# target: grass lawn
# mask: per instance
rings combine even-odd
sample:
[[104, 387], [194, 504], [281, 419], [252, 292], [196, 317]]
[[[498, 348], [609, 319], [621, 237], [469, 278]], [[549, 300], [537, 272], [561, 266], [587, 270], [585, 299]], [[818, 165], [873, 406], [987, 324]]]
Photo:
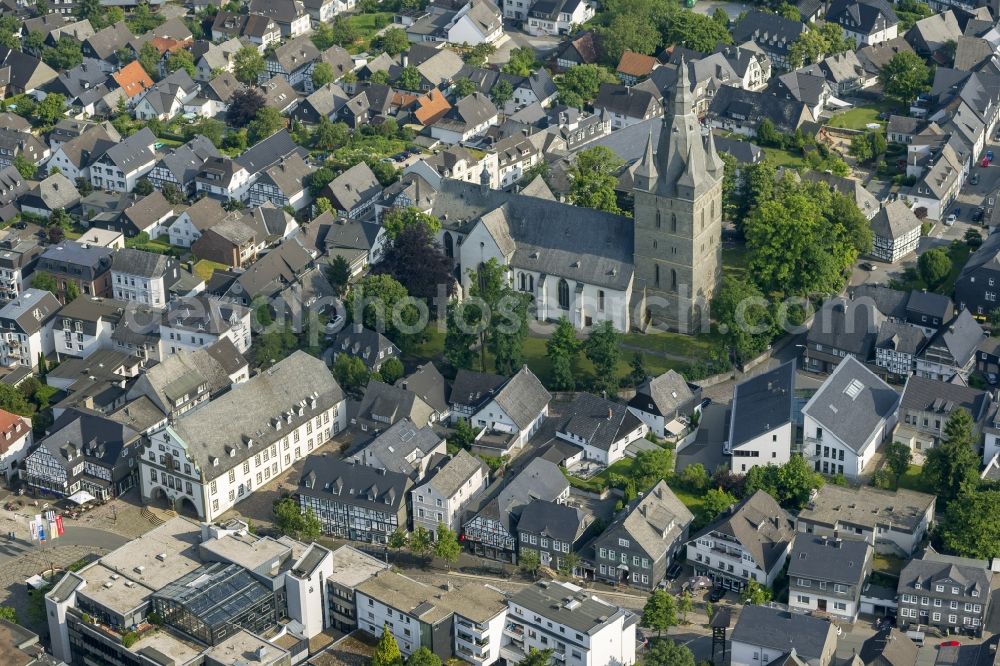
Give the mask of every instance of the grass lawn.
[[215, 269], [225, 270], [229, 267], [223, 264], [205, 259], [201, 259], [194, 264], [193, 271], [196, 275], [207, 282], [211, 277]]
[[724, 348], [721, 340], [715, 332], [695, 336], [691, 336], [668, 332], [655, 332], [646, 334], [632, 333], [623, 336], [623, 343], [627, 345], [645, 350], [694, 358], [705, 358], [715, 351], [720, 351]]
[[832, 117], [828, 124], [830, 127], [860, 130], [866, 129], [867, 124], [877, 122], [885, 126], [884, 121], [879, 121], [877, 117], [879, 113], [893, 110], [895, 104], [884, 99], [882, 102], [855, 107]]
[[[347, 50], [353, 53], [358, 53], [368, 50], [371, 41], [377, 32], [383, 28], [392, 24], [393, 13], [389, 12], [380, 12], [376, 13], [367, 13], [354, 15], [346, 17], [346, 21], [357, 30], [360, 35], [360, 39]], [[383, 27], [376, 27], [377, 17], [382, 17], [378, 24]]]
[[799, 154], [781, 149], [772, 147], [763, 147], [767, 159], [776, 167], [804, 168], [806, 165], [803, 157]]
[[933, 494], [933, 490], [926, 485], [921, 477], [921, 473], [922, 467], [917, 465], [911, 465], [900, 479], [899, 484], [899, 488]]
[[[525, 364], [546, 384], [551, 380], [551, 364], [546, 353], [546, 338], [529, 337], [524, 344], [523, 352]], [[441, 359], [443, 354], [445, 333], [432, 324], [425, 333], [426, 339], [414, 348], [414, 356], [422, 358]], [[649, 341], [643, 348], [652, 352], [641, 352], [648, 372], [654, 376], [661, 374], [670, 369], [678, 369], [682, 364], [666, 358], [655, 353], [658, 344], [667, 345], [667, 342]], [[702, 350], [711, 348], [711, 343], [701, 342], [701, 338], [692, 338], [676, 335], [680, 342], [670, 343], [672, 349], [679, 349], [678, 353], [685, 353], [685, 349], [689, 349], [692, 356], [703, 356]], [[595, 373], [593, 364], [582, 353], [577, 357], [576, 370], [578, 376], [591, 375]], [[618, 364], [618, 373], [625, 376], [630, 370], [630, 363], [634, 352], [622, 349], [622, 356]], [[487, 354], [487, 371], [493, 371], [492, 358]], [[681, 348], [681, 343], [689, 344], [691, 347]], [[656, 338], [659, 334], [644, 337]], [[474, 369], [478, 369], [478, 364], [474, 364]], [[661, 334], [668, 337], [672, 334]], [[194, 270], [198, 271], [197, 263]], [[627, 340], [631, 341], [628, 335]]]
[[[958, 277], [973, 250], [969, 245], [963, 242], [954, 242], [946, 248], [952, 261], [951, 270], [947, 279], [934, 291], [941, 294], [951, 294], [953, 290]], [[908, 279], [904, 276], [893, 280], [890, 284], [891, 287], [905, 291], [926, 289], [927, 287], [914, 269], [912, 279]]]
[[886, 554], [875, 553], [873, 560], [873, 570], [890, 574], [894, 576], [898, 576], [903, 568], [904, 562], [901, 558]]

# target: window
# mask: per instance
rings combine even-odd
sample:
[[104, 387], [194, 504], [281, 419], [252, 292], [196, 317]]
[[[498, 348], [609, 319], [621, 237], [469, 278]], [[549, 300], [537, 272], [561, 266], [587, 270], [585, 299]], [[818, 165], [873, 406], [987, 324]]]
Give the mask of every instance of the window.
[[671, 232], [676, 233], [677, 231], [677, 218], [676, 214], [672, 213], [671, 214]]
[[569, 287], [568, 282], [564, 279], [560, 279], [558, 286], [558, 304], [561, 309], [569, 309]]
[[629, 539], [619, 538], [618, 541], [618, 545], [622, 547], [628, 548], [630, 544]]
[[677, 273], [675, 269], [671, 269], [671, 280], [670, 291], [677, 291]]

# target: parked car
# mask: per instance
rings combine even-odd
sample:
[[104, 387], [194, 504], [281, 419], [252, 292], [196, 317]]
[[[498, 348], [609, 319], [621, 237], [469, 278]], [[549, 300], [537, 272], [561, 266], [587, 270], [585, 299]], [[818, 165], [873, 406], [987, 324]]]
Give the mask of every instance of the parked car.
[[992, 150], [988, 150], [986, 154], [986, 157], [991, 164], [994, 158], [994, 154]]
[[706, 596], [706, 600], [712, 603], [716, 603], [722, 599], [723, 599], [726, 593], [725, 589], [721, 587], [714, 587], [708, 592]]
[[671, 580], [675, 580], [682, 574], [683, 570], [683, 566], [679, 562], [675, 562], [667, 571], [666, 575], [667, 579]]
[[326, 325], [325, 330], [325, 335], [328, 337], [332, 337], [342, 329], [344, 321], [344, 317], [340, 315], [334, 315]]
[[998, 377], [996, 373], [991, 372], [986, 374], [986, 379], [990, 385], [996, 385], [998, 381]]
[[984, 218], [985, 212], [984, 208], [980, 207], [975, 210], [971, 218], [973, 222], [981, 222]]
[[864, 262], [860, 264], [860, 268], [867, 271], [874, 271], [878, 268], [875, 265], [869, 262]]
[[961, 645], [962, 644], [958, 641], [953, 640], [949, 641], [945, 641], [941, 643], [939, 647], [957, 647]]
[[955, 213], [951, 214], [945, 219], [944, 224], [947, 226], [953, 226], [955, 223], [957, 219]]
[[978, 185], [979, 181], [979, 177], [977, 172], [973, 172], [971, 176], [970, 181], [971, 185]]

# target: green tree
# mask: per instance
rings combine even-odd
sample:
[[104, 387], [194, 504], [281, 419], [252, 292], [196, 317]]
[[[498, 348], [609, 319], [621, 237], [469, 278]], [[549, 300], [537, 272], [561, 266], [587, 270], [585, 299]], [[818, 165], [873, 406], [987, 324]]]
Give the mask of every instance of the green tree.
[[574, 363], [582, 343], [576, 338], [576, 331], [571, 322], [565, 317], [561, 317], [557, 323], [556, 328], [546, 345], [547, 355], [552, 364], [552, 388], [559, 390], [572, 390], [576, 385], [574, 374]]
[[[152, 193], [154, 189], [152, 182], [147, 179], [142, 179], [136, 183], [136, 185], [133, 189], [133, 193], [134, 193], [140, 196], [146, 196]], [[148, 234], [146, 234], [145, 242], [149, 242]]]
[[360, 280], [348, 294], [345, 300], [345, 306], [352, 321], [360, 321], [369, 329], [382, 331], [398, 345], [403, 343], [402, 335], [397, 329], [393, 319], [394, 309], [398, 323], [407, 323], [410, 319], [410, 310], [413, 306], [407, 306], [406, 301], [409, 296], [407, 289], [390, 275], [380, 274], [376, 275], [370, 274]]
[[212, 118], [203, 117], [198, 119], [198, 121], [185, 127], [185, 137], [189, 140], [200, 135], [211, 141], [214, 146], [221, 147], [224, 139], [226, 126], [223, 122]]
[[389, 359], [380, 367], [379, 372], [384, 382], [388, 384], [393, 384], [404, 375], [404, 368], [402, 363], [398, 358], [394, 357]]
[[461, 99], [476, 92], [478, 87], [469, 78], [460, 78], [454, 82], [452, 90], [456, 99]]
[[152, 12], [147, 2], [139, 2], [126, 20], [133, 34], [138, 35], [145, 33], [161, 25], [167, 19], [161, 14]]
[[434, 546], [434, 554], [450, 564], [457, 562], [461, 552], [461, 548], [456, 533], [441, 521], [437, 528], [437, 539]]
[[147, 41], [141, 46], [137, 60], [146, 72], [155, 82], [159, 77], [159, 63], [161, 58], [161, 54], [152, 43], [151, 41]]
[[430, 532], [421, 526], [417, 526], [411, 534], [409, 541], [410, 550], [417, 555], [426, 556], [432, 553], [434, 547]]
[[35, 30], [31, 30], [25, 40], [25, 49], [35, 55], [39, 55], [45, 46], [45, 36], [41, 31]]
[[931, 16], [935, 13], [927, 3], [917, 0], [901, 0], [893, 6], [899, 19], [899, 31], [908, 31], [917, 21]]
[[695, 463], [685, 467], [679, 475], [678, 480], [683, 486], [693, 492], [700, 494], [706, 489], [711, 481], [711, 477], [702, 463]]
[[664, 590], [656, 589], [647, 599], [642, 612], [641, 621], [643, 626], [657, 631], [659, 637], [670, 628], [679, 624], [677, 613], [677, 605], [674, 598]]
[[498, 108], [502, 109], [508, 102], [512, 100], [514, 91], [510, 82], [505, 79], [500, 79], [493, 87], [490, 92], [490, 97], [493, 102]]
[[911, 51], [901, 51], [894, 55], [886, 65], [879, 71], [878, 78], [883, 87], [884, 93], [902, 104], [908, 105], [920, 94], [930, 90], [931, 70], [917, 54]]
[[898, 485], [900, 479], [907, 471], [912, 460], [912, 453], [909, 447], [901, 442], [895, 441], [887, 445], [884, 452], [886, 463], [886, 467], [892, 475], [895, 484]]
[[518, 567], [522, 572], [533, 575], [537, 572], [541, 565], [539, 552], [533, 549], [522, 547], [518, 554]]
[[735, 505], [738, 501], [736, 497], [724, 490], [719, 488], [714, 488], [708, 490], [705, 494], [697, 515], [698, 521], [700, 525], [706, 525], [723, 513], [731, 506]]
[[173, 72], [183, 68], [191, 77], [197, 76], [197, 69], [194, 62], [193, 56], [191, 52], [183, 49], [180, 49], [173, 52], [168, 58], [166, 62], [166, 71]]
[[248, 138], [251, 143], [255, 144], [277, 132], [285, 126], [285, 120], [276, 109], [264, 106], [260, 109], [254, 119], [248, 126]]
[[510, 54], [508, 63], [501, 69], [505, 73], [521, 76], [530, 76], [538, 67], [535, 52], [530, 47], [521, 47], [513, 49]]
[[421, 646], [410, 655], [406, 661], [406, 666], [441, 666], [442, 662], [440, 658], [427, 647]]
[[695, 666], [694, 655], [689, 647], [683, 644], [667, 640], [660, 639], [652, 642], [642, 659], [643, 666]]
[[530, 646], [528, 655], [519, 662], [517, 666], [549, 666], [554, 652], [551, 648], [540, 651]]
[[320, 537], [322, 529], [322, 524], [311, 509], [304, 512], [300, 509], [299, 505], [294, 499], [287, 497], [276, 501], [273, 507], [276, 524], [282, 532], [295, 538], [307, 541], [314, 541]]
[[372, 73], [368, 80], [372, 83], [385, 85], [390, 82], [390, 78], [389, 74], [387, 70], [379, 70]]
[[[447, 310], [446, 329], [443, 355], [445, 360], [455, 369], [470, 369], [476, 356], [472, 348], [479, 338], [478, 329], [483, 328], [481, 324], [481, 314], [475, 304], [467, 308], [467, 304], [454, 300], [449, 302]], [[472, 312], [467, 314], [467, 309]]]
[[773, 594], [771, 590], [754, 580], [750, 580], [741, 593], [741, 601], [745, 604], [760, 605], [764, 605], [770, 602], [773, 598]]
[[624, 162], [610, 149], [604, 146], [596, 146], [579, 152], [568, 171], [571, 179], [570, 199], [575, 205], [619, 214], [616, 191], [619, 171], [623, 168]]
[[959, 556], [987, 560], [1000, 556], [1000, 489], [980, 489], [963, 492], [948, 504], [943, 521], [938, 522], [938, 534], [946, 551]]
[[248, 86], [257, 84], [259, 75], [266, 71], [266, 64], [262, 55], [255, 47], [249, 46], [245, 46], [238, 51], [234, 57], [233, 64], [233, 72], [236, 79]]
[[560, 102], [568, 106], [578, 108], [597, 97], [601, 83], [614, 83], [618, 81], [614, 74], [601, 66], [590, 64], [574, 66], [563, 74], [561, 80], [557, 82]]
[[401, 666], [403, 663], [403, 658], [395, 638], [386, 625], [378, 642], [374, 649], [370, 664], [372, 666]]
[[397, 86], [405, 90], [412, 91], [420, 91], [423, 83], [423, 78], [419, 70], [411, 65], [403, 68], [396, 82]]
[[486, 42], [482, 42], [467, 50], [464, 56], [465, 62], [472, 67], [484, 67], [488, 60], [488, 58], [496, 52], [496, 48], [493, 44]]
[[69, 37], [60, 37], [55, 46], [44, 50], [42, 58], [49, 66], [58, 71], [72, 69], [83, 63], [83, 57], [81, 43]]
[[385, 211], [382, 216], [382, 225], [389, 240], [395, 240], [405, 228], [416, 225], [423, 225], [431, 235], [435, 235], [441, 230], [441, 223], [438, 219], [411, 206], [406, 208], [391, 208]]
[[605, 320], [595, 326], [584, 344], [585, 355], [594, 365], [596, 373], [596, 379], [595, 383], [598, 389], [607, 392], [609, 397], [617, 395], [619, 384], [619, 379], [617, 367], [620, 360], [621, 348], [621, 335], [610, 321]]
[[929, 290], [936, 290], [945, 282], [950, 274], [952, 267], [952, 262], [947, 248], [939, 247], [928, 250], [919, 256], [917, 268], [919, 275]]
[[362, 388], [366, 385], [369, 379], [369, 372], [363, 361], [359, 357], [344, 353], [339, 353], [335, 359], [332, 372], [335, 378], [344, 390], [352, 392]]
[[381, 36], [376, 41], [377, 48], [391, 56], [395, 56], [409, 49], [410, 43], [405, 31], [400, 28], [389, 28], [383, 32]]
[[974, 449], [974, 422], [968, 411], [963, 408], [954, 410], [945, 425], [942, 440], [928, 451], [921, 474], [924, 481], [945, 504], [949, 503], [963, 491], [974, 489], [978, 482], [979, 458]]
[[0, 606], [0, 619], [6, 620], [13, 623], [18, 624], [18, 619], [16, 611], [13, 607], [9, 606]]
[[673, 457], [671, 451], [666, 449], [656, 448], [642, 450], [635, 456], [633, 467], [633, 476], [638, 486], [645, 488], [650, 487], [659, 481], [669, 478], [673, 471]]
[[725, 276], [721, 287], [711, 304], [711, 313], [719, 324], [719, 330], [727, 346], [735, 350], [738, 359], [745, 361], [754, 358], [763, 352], [775, 337], [775, 323], [767, 300], [756, 285], [752, 281]]
[[616, 14], [601, 32], [602, 42], [608, 62], [617, 62], [625, 51], [631, 51], [647, 55], [653, 54], [661, 43], [662, 37], [659, 26], [650, 22], [644, 15], [631, 13]]
[[350, 140], [350, 131], [346, 124], [342, 122], [333, 123], [322, 117], [312, 136], [315, 147], [326, 150], [334, 150], [347, 145]]
[[23, 393], [16, 388], [8, 385], [0, 385], [0, 409], [20, 415], [25, 416], [32, 416], [35, 410]]
[[65, 98], [62, 94], [56, 93], [49, 93], [44, 100], [38, 103], [35, 107], [32, 115], [37, 122], [44, 125], [50, 125], [54, 124], [60, 119], [64, 117], [65, 111]]
[[17, 154], [13, 161], [13, 165], [17, 170], [21, 176], [27, 179], [34, 179], [37, 171], [37, 165], [22, 154]]
[[448, 438], [448, 442], [454, 446], [465, 449], [469, 449], [475, 441], [476, 437], [479, 433], [479, 429], [472, 426], [467, 419], [460, 419], [453, 427], [452, 435]]
[[[528, 295], [512, 289], [509, 277], [509, 268], [492, 259], [480, 265], [479, 270], [469, 272], [470, 295], [482, 299], [489, 314], [488, 323], [480, 327], [484, 353], [487, 349], [493, 354], [496, 373], [513, 376], [523, 365], [523, 344], [528, 334], [527, 320]], [[478, 312], [480, 319], [484, 313]]]
[[394, 550], [399, 550], [407, 545], [408, 540], [408, 536], [406, 532], [400, 529], [397, 529], [390, 534], [387, 545]]
[[321, 61], [314, 66], [311, 77], [314, 88], [320, 88], [334, 80], [335, 74], [332, 65], [325, 61]]
[[677, 609], [681, 616], [681, 621], [683, 624], [687, 624], [687, 617], [688, 613], [692, 612], [694, 605], [691, 593], [686, 589], [679, 597], [677, 603]]
[[33, 275], [31, 285], [34, 288], [47, 291], [54, 294], [58, 291], [58, 285], [53, 275], [42, 271], [36, 271]]
[[666, 44], [680, 44], [696, 51], [707, 53], [716, 49], [719, 44], [732, 44], [732, 39], [727, 25], [723, 25], [710, 16], [674, 7], [661, 23], [660, 28]]

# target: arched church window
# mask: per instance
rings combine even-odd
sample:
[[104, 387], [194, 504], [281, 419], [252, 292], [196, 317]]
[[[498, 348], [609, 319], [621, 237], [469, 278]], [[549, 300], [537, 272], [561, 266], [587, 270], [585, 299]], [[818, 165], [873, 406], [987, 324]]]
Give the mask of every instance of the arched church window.
[[525, 291], [526, 287], [526, 276], [522, 271], [519, 275], [519, 290]]
[[657, 208], [655, 217], [656, 221], [656, 227], [657, 229], [661, 228], [661, 211]]
[[654, 286], [659, 287], [660, 285], [660, 270], [659, 265], [654, 265]]
[[677, 217], [675, 213], [671, 213], [671, 232], [677, 233]]
[[569, 309], [569, 285], [565, 279], [560, 279], [558, 286], [558, 297], [559, 307], [562, 309]]
[[677, 291], [677, 273], [675, 269], [671, 269], [671, 283], [670, 287], [671, 291]]
[[451, 233], [446, 231], [443, 236], [444, 244], [445, 255], [448, 257], [454, 257], [454, 242]]

